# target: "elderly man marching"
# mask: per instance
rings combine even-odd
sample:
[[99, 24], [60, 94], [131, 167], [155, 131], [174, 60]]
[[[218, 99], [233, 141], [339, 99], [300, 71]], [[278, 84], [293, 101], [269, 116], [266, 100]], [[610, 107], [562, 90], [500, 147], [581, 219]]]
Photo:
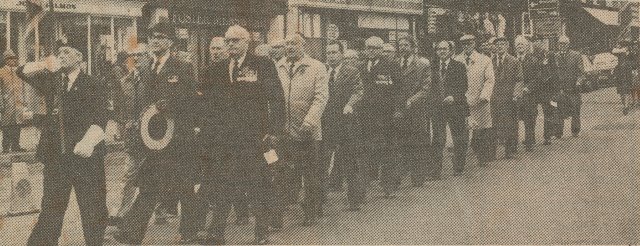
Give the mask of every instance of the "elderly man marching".
[[316, 224], [318, 217], [323, 215], [323, 190], [322, 186], [325, 173], [324, 166], [320, 163], [321, 155], [320, 142], [322, 138], [322, 132], [321, 119], [328, 100], [329, 92], [328, 88], [329, 78], [325, 65], [305, 54], [304, 49], [305, 40], [298, 33], [286, 39], [285, 44], [285, 59], [281, 59], [277, 64], [278, 74], [284, 89], [286, 108], [286, 119], [285, 130], [287, 138], [284, 144], [283, 158], [294, 167], [295, 175], [304, 179], [305, 196], [302, 205], [304, 216], [303, 225], [308, 226]]
[[82, 71], [83, 55], [75, 46], [65, 44], [57, 51], [57, 58], [50, 58], [46, 61], [28, 63], [17, 70], [18, 76], [35, 88], [38, 93], [44, 95], [48, 108], [41, 143], [38, 147], [38, 157], [44, 164], [42, 210], [26, 245], [58, 245], [64, 218], [72, 188], [74, 189], [80, 210], [86, 245], [102, 245], [108, 218], [106, 202], [106, 187], [104, 161], [106, 150], [104, 142], [104, 132], [107, 122], [107, 103], [104, 85]]
[[466, 94], [470, 111], [470, 115], [468, 119], [468, 124], [472, 131], [471, 147], [477, 155], [478, 165], [483, 166], [492, 159], [491, 153], [493, 153], [495, 148], [495, 140], [492, 127], [491, 104], [490, 106], [495, 81], [493, 63], [492, 65], [491, 58], [476, 51], [476, 38], [472, 35], [465, 35], [459, 39], [463, 49], [463, 53], [457, 56], [456, 60], [465, 64], [467, 69], [468, 87]]
[[[507, 53], [509, 49], [509, 41], [505, 38], [496, 38], [496, 52], [493, 57], [495, 77], [495, 83], [491, 106], [493, 125], [495, 129], [497, 141], [505, 146], [505, 158], [509, 159], [513, 158], [517, 152], [518, 140], [518, 125], [516, 101], [521, 99], [523, 87], [523, 76], [521, 63], [517, 58]], [[492, 157], [495, 158], [495, 152]]]
[[[430, 138], [429, 119], [427, 99], [427, 94], [431, 89], [431, 73], [430, 61], [415, 54], [416, 48], [416, 42], [413, 38], [407, 37], [398, 39], [399, 51], [399, 60], [402, 84], [401, 95], [397, 102], [396, 109], [396, 115], [400, 117], [397, 134], [400, 156], [404, 165], [400, 170], [404, 173], [408, 172], [410, 174], [412, 186], [419, 187], [423, 185], [426, 180], [428, 162], [430, 162], [429, 156], [430, 148]], [[398, 176], [400, 182], [403, 175]]]
[[366, 49], [364, 53], [367, 59], [360, 68], [364, 91], [361, 103], [361, 111], [359, 115], [362, 123], [362, 132], [364, 144], [369, 166], [369, 178], [375, 181], [379, 176], [384, 198], [393, 198], [397, 187], [398, 165], [397, 157], [394, 119], [396, 108], [400, 95], [401, 82], [399, 78], [400, 66], [386, 55], [383, 50], [384, 41], [376, 36], [368, 38], [365, 42]]
[[206, 244], [224, 244], [228, 217], [238, 192], [245, 194], [255, 219], [254, 238], [253, 244], [268, 244], [269, 209], [268, 204], [272, 194], [268, 160], [263, 156], [284, 133], [283, 128], [285, 115], [283, 93], [275, 66], [269, 58], [256, 56], [249, 51], [250, 33], [239, 25], [230, 26], [224, 36], [229, 58], [211, 66], [205, 72], [200, 86], [204, 105], [201, 115], [201, 137], [208, 161], [204, 175], [203, 189], [214, 208], [214, 215], [209, 237], [205, 240]]

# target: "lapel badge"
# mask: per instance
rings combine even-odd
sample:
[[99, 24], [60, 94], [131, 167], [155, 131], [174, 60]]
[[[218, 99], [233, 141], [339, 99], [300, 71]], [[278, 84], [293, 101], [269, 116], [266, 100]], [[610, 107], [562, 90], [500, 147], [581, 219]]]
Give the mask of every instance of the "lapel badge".
[[168, 78], [168, 82], [171, 83], [177, 83], [178, 81], [178, 76], [174, 75], [173, 75], [169, 77]]
[[241, 69], [239, 76], [238, 81], [247, 82], [256, 82], [257, 80], [257, 72], [254, 70], [248, 67], [243, 67], [245, 68]]

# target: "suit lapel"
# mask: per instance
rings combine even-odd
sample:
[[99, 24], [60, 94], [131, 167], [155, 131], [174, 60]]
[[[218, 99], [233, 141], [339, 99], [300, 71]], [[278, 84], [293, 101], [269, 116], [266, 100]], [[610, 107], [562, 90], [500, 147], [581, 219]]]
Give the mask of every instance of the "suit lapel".
[[417, 69], [417, 56], [413, 55], [412, 58], [411, 62], [407, 65], [407, 70], [406, 68], [403, 72], [404, 77], [405, 76], [411, 73]]

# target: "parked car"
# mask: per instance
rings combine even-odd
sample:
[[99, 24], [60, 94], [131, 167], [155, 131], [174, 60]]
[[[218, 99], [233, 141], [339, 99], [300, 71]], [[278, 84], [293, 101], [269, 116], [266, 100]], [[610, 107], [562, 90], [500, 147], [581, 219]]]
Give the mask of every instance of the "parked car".
[[588, 55], [583, 55], [583, 62], [586, 76], [585, 80], [581, 86], [581, 92], [588, 92], [600, 89], [609, 87], [614, 86], [614, 82], [612, 78], [613, 69], [617, 66], [618, 60], [616, 56], [609, 52], [597, 54], [592, 57], [586, 56]]

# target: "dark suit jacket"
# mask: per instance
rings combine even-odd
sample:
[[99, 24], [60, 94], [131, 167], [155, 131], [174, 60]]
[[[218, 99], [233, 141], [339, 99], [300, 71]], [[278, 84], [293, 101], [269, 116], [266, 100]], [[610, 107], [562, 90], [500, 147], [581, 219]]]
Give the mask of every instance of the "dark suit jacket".
[[[402, 87], [402, 82], [399, 78], [400, 74], [400, 66], [396, 61], [382, 57], [377, 64], [371, 68], [371, 72], [367, 70], [368, 61], [366, 61], [362, 64], [360, 69], [364, 92], [361, 104], [362, 109], [365, 111], [364, 114], [371, 114], [376, 115], [373, 117], [391, 117], [395, 111], [401, 94], [400, 91]], [[391, 83], [384, 83], [388, 81]]]
[[351, 136], [349, 132], [347, 132], [348, 117], [343, 114], [344, 107], [348, 105], [354, 108], [361, 99], [363, 94], [362, 82], [358, 69], [343, 63], [335, 77], [333, 83], [329, 79], [329, 98], [322, 117], [322, 128], [323, 139], [326, 141], [332, 141]]
[[579, 93], [577, 86], [579, 80], [583, 79], [584, 73], [584, 69], [582, 57], [580, 53], [576, 51], [570, 50], [563, 54], [559, 52], [555, 55], [556, 62], [558, 75], [559, 79], [559, 89], [564, 90], [569, 93]]
[[[436, 113], [435, 117], [440, 117], [436, 114], [443, 114], [458, 117], [464, 117], [469, 116], [469, 108], [466, 96], [466, 94], [468, 87], [468, 80], [465, 65], [451, 58], [444, 77], [444, 81], [441, 80], [440, 75], [440, 61], [438, 60], [434, 61], [434, 65], [432, 67], [432, 84], [429, 97], [430, 103], [432, 107], [432, 113]], [[451, 96], [455, 99], [452, 105], [445, 105], [443, 101], [445, 98]], [[444, 94], [441, 93], [441, 88], [443, 88]]]
[[[82, 139], [89, 128], [93, 125], [99, 126], [104, 130], [106, 129], [108, 112], [105, 85], [83, 72], [79, 74], [70, 90], [66, 92], [65, 75], [60, 72], [52, 73], [45, 71], [34, 75], [26, 76], [23, 72], [24, 67], [20, 67], [17, 72], [18, 76], [28, 83], [39, 93], [44, 95], [47, 107], [47, 112], [43, 124], [42, 134], [36, 155], [47, 165], [59, 157], [64, 146], [65, 153], [72, 154], [77, 143]], [[97, 160], [102, 159], [106, 153], [106, 148], [103, 140], [95, 149], [91, 158]], [[58, 121], [61, 115], [62, 122]]]
[[284, 127], [285, 112], [284, 93], [274, 63], [269, 59], [247, 54], [239, 70], [249, 73], [255, 72], [256, 81], [230, 81], [229, 70], [230, 59], [211, 66], [204, 71], [199, 89], [202, 94], [202, 105], [200, 115], [200, 126], [207, 145], [215, 145], [247, 146], [258, 149], [262, 142], [262, 138], [267, 134], [282, 136]]

